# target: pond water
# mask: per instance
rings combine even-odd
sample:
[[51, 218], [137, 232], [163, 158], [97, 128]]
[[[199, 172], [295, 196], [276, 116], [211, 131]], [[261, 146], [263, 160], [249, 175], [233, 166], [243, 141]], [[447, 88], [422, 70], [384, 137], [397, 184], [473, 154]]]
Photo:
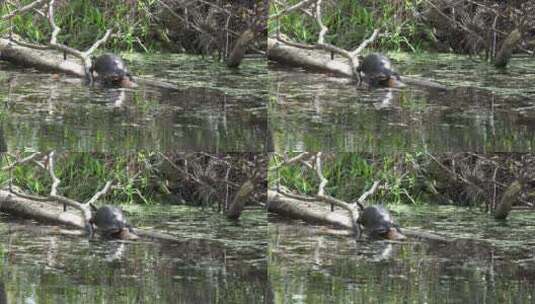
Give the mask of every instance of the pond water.
[[246, 209], [239, 222], [232, 222], [217, 214], [189, 207], [152, 206], [147, 208], [138, 207], [131, 210], [129, 218], [136, 228], [151, 229], [176, 236], [181, 241], [175, 242], [148, 240], [131, 242], [111, 241], [101, 239], [89, 240], [83, 236], [58, 235], [48, 232], [52, 227], [12, 218], [4, 214], [0, 216], [0, 304], [5, 293], [9, 303], [263, 303], [267, 287], [266, 235], [267, 223], [266, 212], [262, 209]]
[[165, 151], [173, 150], [188, 151], [264, 151], [267, 137], [267, 70], [265, 59], [246, 59], [239, 70], [230, 70], [221, 63], [208, 59], [184, 55], [155, 55], [123, 54], [135, 76], [169, 82], [178, 86], [178, 90], [161, 89], [149, 85], [130, 90], [86, 86], [78, 79], [63, 75], [56, 79], [49, 74], [13, 66], [5, 62], [0, 62], [0, 123], [8, 149], [31, 148], [40, 150], [53, 149], [75, 151], [120, 151], [145, 149]]
[[270, 62], [268, 67], [271, 80], [269, 115], [276, 151], [327, 151], [387, 152], [404, 150], [457, 151], [531, 151], [535, 148], [535, 60], [530, 57], [515, 57], [506, 72], [501, 72], [484, 63], [478, 63], [467, 57], [435, 54], [410, 55], [397, 53], [389, 55], [395, 60], [396, 66], [402, 75], [429, 79], [448, 86], [446, 91], [414, 86], [398, 89], [375, 89], [359, 88], [343, 79], [323, 74], [311, 73]]
[[276, 303], [532, 303], [535, 299], [535, 256], [533, 236], [535, 232], [535, 212], [513, 212], [506, 223], [497, 222], [488, 216], [464, 209], [426, 207], [410, 215], [400, 214], [397, 218], [402, 227], [439, 234], [453, 240], [448, 242], [412, 238], [402, 243], [362, 240], [357, 242], [350, 237], [338, 236], [325, 232], [325, 227], [311, 226], [298, 221], [289, 221], [269, 214], [269, 254], [268, 271]]

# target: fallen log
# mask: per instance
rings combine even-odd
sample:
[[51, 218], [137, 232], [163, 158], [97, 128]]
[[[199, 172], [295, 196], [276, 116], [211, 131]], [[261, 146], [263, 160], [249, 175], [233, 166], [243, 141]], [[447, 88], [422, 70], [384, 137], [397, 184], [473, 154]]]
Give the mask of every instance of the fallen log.
[[267, 51], [268, 59], [279, 62], [301, 67], [307, 69], [336, 74], [336, 75], [350, 78], [354, 76], [349, 65], [349, 64], [336, 60], [331, 59], [330, 53], [322, 50], [317, 50], [305, 49], [285, 44], [273, 38], [268, 38], [268, 47]]
[[63, 207], [59, 204], [55, 205], [47, 202], [36, 201], [20, 197], [6, 190], [0, 190], [0, 211], [26, 218], [34, 219], [38, 221], [63, 225], [83, 230], [85, 229], [84, 220], [80, 215], [69, 212], [64, 212]]
[[[69, 59], [65, 60], [62, 53], [58, 51], [49, 49], [37, 49], [25, 46], [4, 38], [0, 38], [0, 60], [8, 61], [21, 66], [30, 67], [46, 72], [52, 72], [63, 73], [77, 77], [85, 78], [85, 73], [84, 68], [79, 59], [73, 57], [73, 60]], [[177, 85], [170, 83], [156, 80], [133, 77], [135, 82], [143, 85], [156, 87], [164, 89], [179, 90]]]
[[[331, 211], [327, 205], [321, 202], [306, 202], [295, 198], [289, 197], [273, 190], [268, 190], [268, 196], [267, 205], [268, 211], [292, 218], [302, 220], [309, 223], [318, 224], [331, 225], [352, 231], [352, 225], [350, 216], [345, 211], [339, 210]], [[401, 229], [403, 234], [412, 237], [447, 242], [451, 240], [441, 236], [431, 233], [406, 229]]]
[[[72, 228], [85, 231], [84, 221], [82, 216], [68, 211], [63, 211], [61, 204], [55, 204], [48, 202], [42, 202], [20, 197], [7, 190], [0, 190], [0, 211], [24, 218], [32, 219], [41, 222], [62, 225]], [[134, 232], [141, 237], [169, 241], [179, 241], [176, 237], [166, 234], [158, 232], [139, 229], [134, 229]]]
[[41, 70], [59, 72], [79, 77], [85, 77], [83, 65], [78, 62], [75, 62], [71, 60], [64, 60], [62, 53], [54, 50], [41, 50], [23, 46], [5, 38], [0, 38], [0, 60], [5, 60], [22, 66], [31, 67]]
[[[330, 53], [323, 50], [313, 49], [306, 49], [286, 44], [272, 38], [268, 38], [268, 59], [279, 62], [315, 71], [330, 73], [340, 76], [349, 78], [353, 78], [354, 75], [350, 67], [349, 63], [335, 59], [331, 59]], [[401, 79], [403, 83], [427, 87], [435, 89], [446, 90], [448, 87], [435, 82], [410, 76], [402, 76]]]
[[342, 209], [338, 209], [332, 212], [327, 208], [322, 208], [324, 203], [320, 202], [304, 202], [300, 200], [283, 195], [280, 193], [272, 190], [268, 190], [268, 194], [267, 207], [268, 211], [280, 214], [291, 218], [298, 219], [311, 223], [330, 225], [345, 229], [352, 229], [352, 225], [351, 220], [346, 211], [342, 211]]

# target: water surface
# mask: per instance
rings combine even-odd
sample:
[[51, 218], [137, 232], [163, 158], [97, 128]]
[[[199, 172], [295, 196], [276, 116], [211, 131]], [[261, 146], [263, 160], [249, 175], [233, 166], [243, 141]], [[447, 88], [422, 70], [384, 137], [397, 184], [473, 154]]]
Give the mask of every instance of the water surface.
[[363, 240], [358, 242], [351, 238], [328, 233], [325, 227], [308, 225], [298, 221], [289, 221], [270, 214], [269, 221], [269, 275], [276, 303], [532, 303], [535, 298], [535, 256], [533, 236], [535, 232], [535, 212], [513, 212], [506, 223], [494, 221], [490, 216], [463, 209], [429, 207], [411, 211], [413, 215], [401, 214], [396, 216], [402, 227], [442, 235], [453, 241], [445, 242], [413, 238], [401, 243]]
[[173, 242], [150, 240], [127, 242], [103, 240], [99, 238], [90, 241], [84, 237], [50, 233], [49, 230], [58, 228], [13, 218], [5, 214], [0, 215], [0, 295], [5, 291], [9, 303], [263, 303], [267, 288], [266, 229], [267, 222], [265, 211], [261, 209], [245, 210], [239, 223], [228, 221], [221, 216], [208, 211], [184, 207], [152, 207], [132, 209], [129, 217], [134, 226], [144, 229], [152, 229], [174, 235], [181, 241]]
[[145, 86], [130, 90], [86, 86], [78, 79], [63, 75], [53, 77], [48, 73], [43, 73], [30, 69], [25, 69], [0, 61], [0, 121], [3, 128], [2, 132], [9, 149], [32, 148], [38, 150], [53, 149], [75, 151], [120, 151], [145, 149], [165, 151], [171, 150], [190, 151], [264, 151], [267, 131], [267, 86], [266, 82], [267, 74], [265, 59], [246, 59], [240, 69], [232, 70], [210, 59], [183, 55], [154, 55], [124, 54], [134, 75], [153, 80], [169, 82], [178, 86], [178, 90], [161, 89], [153, 86]]
[[306, 72], [299, 68], [292, 68], [270, 62], [268, 67], [271, 80], [271, 95], [269, 107], [270, 126], [273, 131], [275, 150], [280, 151], [336, 151], [381, 152], [427, 150], [432, 152], [455, 151], [532, 151], [535, 147], [535, 60], [530, 57], [519, 57], [513, 59], [507, 71], [499, 71], [484, 63], [477, 62], [467, 57], [434, 54], [422, 55], [390, 54], [394, 58], [400, 74], [433, 80], [449, 87], [447, 91], [411, 86], [401, 89], [376, 89], [358, 88], [344, 79], [322, 74]]

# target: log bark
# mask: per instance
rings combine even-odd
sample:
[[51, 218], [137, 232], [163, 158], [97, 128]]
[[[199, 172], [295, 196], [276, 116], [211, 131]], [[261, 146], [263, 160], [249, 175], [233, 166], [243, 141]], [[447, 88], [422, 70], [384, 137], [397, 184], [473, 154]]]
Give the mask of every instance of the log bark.
[[[14, 17], [19, 16], [23, 13], [29, 11], [29, 10], [38, 8], [42, 6], [43, 6], [46, 1], [47, 0], [36, 0], [27, 5], [24, 6], [16, 9], [7, 14], [0, 17], [0, 20], [8, 20]], [[3, 4], [3, 0], [1, 4]]]
[[8, 39], [0, 38], [0, 59], [24, 66], [31, 67], [41, 70], [59, 72], [79, 77], [85, 77], [83, 65], [77, 62], [63, 59], [63, 54], [57, 51], [49, 50], [39, 50], [20, 45], [9, 40]]
[[268, 199], [267, 203], [268, 211], [280, 214], [291, 218], [300, 219], [312, 223], [331, 225], [346, 229], [352, 230], [351, 218], [348, 216], [346, 211], [341, 209], [331, 212], [327, 205], [322, 202], [304, 202], [300, 200], [285, 196], [273, 190], [268, 190]]
[[268, 59], [279, 62], [301, 67], [308, 69], [315, 70], [328, 73], [332, 73], [340, 76], [352, 78], [353, 74], [349, 65], [336, 59], [331, 59], [330, 53], [322, 50], [309, 50], [287, 45], [273, 38], [268, 38], [268, 47], [267, 51]]
[[55, 205], [45, 202], [41, 202], [19, 197], [6, 190], [0, 190], [0, 211], [26, 218], [34, 219], [38, 221], [63, 225], [79, 229], [85, 229], [83, 218], [80, 215], [69, 212], [64, 212], [62, 206], [59, 204]]
[[[275, 61], [316, 71], [335, 74], [336, 75], [349, 78], [354, 78], [349, 63], [340, 61], [336, 59], [331, 59], [330, 53], [320, 50], [315, 50], [305, 49], [285, 44], [273, 38], [268, 38], [268, 59]], [[435, 82], [415, 77], [401, 76], [401, 81], [408, 84], [427, 87], [442, 90], [447, 90], [446, 86], [439, 84]]]

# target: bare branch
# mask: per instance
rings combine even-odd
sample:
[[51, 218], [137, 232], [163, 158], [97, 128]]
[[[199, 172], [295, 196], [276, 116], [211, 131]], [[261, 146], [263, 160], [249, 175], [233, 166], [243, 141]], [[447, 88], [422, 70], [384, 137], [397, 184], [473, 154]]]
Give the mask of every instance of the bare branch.
[[194, 0], [195, 2], [199, 2], [212, 7], [227, 14], [227, 15], [231, 15], [232, 13], [228, 10], [223, 7], [220, 6], [215, 4], [208, 1], [200, 0]]
[[424, 0], [427, 4], [431, 6], [435, 11], [450, 22], [457, 25], [458, 26], [467, 32], [473, 35], [479, 40], [483, 40], [483, 38], [478, 34], [462, 24], [463, 23], [458, 22], [447, 15], [431, 1], [427, 0]]
[[292, 158], [284, 161], [277, 165], [270, 168], [268, 169], [272, 171], [273, 171], [278, 169], [285, 165], [289, 165], [302, 160], [304, 158], [310, 155], [309, 154], [308, 152], [303, 152]]
[[93, 45], [84, 52], [82, 53], [87, 57], [89, 57], [98, 47], [106, 42], [109, 38], [111, 34], [112, 30], [110, 29], [108, 29], [102, 38], [96, 41], [95, 42]]
[[2, 167], [2, 170], [5, 171], [9, 170], [15, 167], [15, 166], [23, 164], [33, 160], [42, 154], [40, 153], [42, 152], [37, 152], [35, 153], [34, 153], [25, 158], [18, 160], [11, 164], [7, 166]]
[[21, 14], [25, 12], [34, 8], [36, 8], [43, 5], [46, 1], [47, 0], [38, 0], [20, 8], [14, 10], [10, 13], [1, 17], [2, 20], [8, 20], [14, 17], [19, 14]]
[[85, 59], [85, 54], [78, 50], [57, 42], [57, 37], [61, 30], [61, 28], [56, 25], [54, 18], [54, 4], [55, 0], [50, 0], [49, 4], [48, 17], [48, 21], [52, 29], [52, 33], [49, 42], [49, 46], [55, 49], [65, 52], [83, 60]]
[[285, 44], [296, 47], [304, 49], [319, 49], [321, 48], [316, 45], [312, 45], [295, 42], [288, 39], [284, 36], [280, 34], [279, 33], [276, 37], [277, 40]]
[[452, 177], [460, 180], [472, 186], [479, 191], [483, 192], [483, 189], [482, 189], [477, 185], [462, 176], [462, 175], [455, 172], [450, 169], [444, 165], [431, 154], [427, 152], [426, 151], [426, 155], [431, 159], [441, 168], [445, 171], [449, 173]]
[[42, 11], [38, 9], [37, 10], [36, 8], [32, 10], [43, 18], [46, 18], [46, 14]]
[[44, 170], [46, 170], [46, 167], [44, 163], [36, 160], [32, 160], [34, 161], [32, 162], [40, 168]]
[[112, 181], [108, 181], [103, 188], [103, 189], [95, 193], [92, 198], [84, 204], [88, 206], [95, 203], [100, 197], [104, 195], [110, 190], [112, 183]]
[[63, 51], [74, 56], [79, 58], [83, 60], [85, 55], [81, 52], [75, 49], [59, 43], [57, 43], [57, 37], [61, 30], [61, 28], [56, 25], [54, 18], [54, 4], [55, 0], [50, 0], [49, 5], [48, 17], [48, 21], [52, 29], [52, 32], [49, 44], [52, 48]]
[[375, 181], [370, 189], [362, 194], [357, 201], [360, 204], [362, 204], [367, 198], [375, 193], [378, 188], [379, 184], [379, 181]]
[[273, 20], [277, 19], [286, 14], [290, 12], [301, 8], [317, 0], [304, 0], [292, 6], [286, 8], [277, 13], [273, 14], [274, 15], [269, 16], [269, 20]]
[[[111, 187], [111, 181], [108, 181], [102, 190], [94, 194], [92, 198], [85, 204], [83, 204], [73, 199], [68, 198], [58, 194], [58, 188], [61, 182], [61, 180], [55, 175], [55, 152], [53, 151], [48, 154], [48, 172], [53, 182], [48, 196], [43, 196], [33, 195], [25, 193], [17, 187], [10, 185], [9, 192], [18, 197], [36, 201], [53, 203], [51, 202], [57, 202], [73, 207], [81, 212], [87, 229], [91, 229], [89, 222], [91, 216], [90, 203], [96, 201], [101, 196], [108, 192]], [[35, 163], [39, 168], [46, 169], [45, 165], [34, 159], [42, 153], [37, 152], [8, 166], [1, 168], [5, 170], [13, 168], [14, 166], [29, 162]]]
[[371, 43], [376, 39], [379, 33], [379, 29], [375, 29], [371, 36], [367, 39], [362, 42], [356, 49], [350, 52], [351, 56], [354, 57], [355, 57]]
[[318, 44], [324, 44], [324, 37], [327, 32], [328, 32], [328, 28], [324, 25], [322, 21], [321, 6], [322, 0], [317, 0], [316, 5], [316, 20], [321, 30], [318, 36]]
[[322, 170], [322, 164], [321, 157], [322, 153], [318, 152], [316, 155], [316, 172], [320, 180], [320, 184], [318, 188], [318, 191], [317, 196], [322, 198], [325, 194], [325, 186], [327, 185], [328, 181], [323, 175]]
[[51, 187], [50, 196], [53, 197], [57, 195], [57, 188], [59, 185], [61, 181], [58, 179], [54, 172], [55, 163], [54, 158], [54, 151], [53, 151], [49, 153], [49, 173], [53, 181], [53, 183]]
[[290, 192], [290, 191], [287, 187], [283, 186], [280, 186], [276, 191], [288, 197], [289, 197], [302, 201], [311, 202], [316, 201], [316, 199], [312, 197], [301, 195]]

